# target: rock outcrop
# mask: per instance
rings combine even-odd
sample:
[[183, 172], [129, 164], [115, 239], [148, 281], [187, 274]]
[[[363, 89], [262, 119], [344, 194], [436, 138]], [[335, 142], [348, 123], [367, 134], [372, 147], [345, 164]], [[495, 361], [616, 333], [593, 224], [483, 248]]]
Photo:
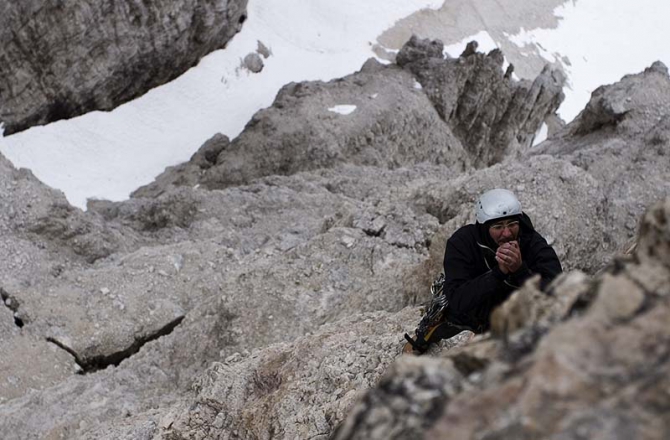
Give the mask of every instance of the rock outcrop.
[[629, 240], [633, 238], [638, 220], [648, 206], [670, 195], [670, 182], [668, 171], [670, 164], [668, 130], [670, 126], [670, 79], [667, 68], [658, 61], [643, 72], [626, 76], [618, 83], [598, 88], [584, 111], [571, 123], [553, 137], [532, 151], [532, 155], [549, 155], [568, 162], [585, 171], [600, 183], [603, 194], [602, 210], [598, 216], [604, 227], [603, 244], [607, 248], [614, 242], [618, 248], [623, 244], [622, 238]]
[[328, 83], [310, 82], [286, 85], [279, 93], [272, 106], [255, 114], [242, 134], [228, 144], [218, 136], [203, 146], [209, 152], [220, 149], [215, 164], [202, 162], [202, 153], [196, 154], [189, 163], [168, 170], [153, 183], [136, 191], [134, 197], [151, 196], [162, 192], [165, 185], [201, 183], [211, 189], [248, 183], [260, 177], [277, 174], [288, 175], [298, 172], [351, 164], [393, 169], [424, 162], [449, 166], [454, 176], [473, 166], [488, 166], [528, 147], [545, 118], [554, 113], [563, 98], [562, 87], [564, 81], [558, 72], [546, 70], [533, 82], [512, 80], [502, 72], [502, 56], [498, 51], [487, 55], [476, 53], [456, 59], [444, 59], [441, 42], [423, 41], [413, 38], [399, 54], [399, 66], [383, 66], [371, 58], [358, 73]]
[[534, 81], [514, 81], [511, 77], [513, 65], [503, 72], [504, 57], [501, 51], [496, 49], [485, 55], [476, 51], [477, 43], [472, 41], [458, 59], [445, 58], [443, 44], [438, 41], [421, 40], [414, 35], [398, 54], [397, 63], [415, 75], [442, 119], [449, 124], [453, 132], [461, 141], [472, 158], [474, 165], [480, 168], [493, 165], [513, 153], [528, 149], [545, 118], [555, 112], [564, 98], [562, 91], [565, 79], [561, 71], [546, 67]]
[[[272, 106], [255, 114], [242, 133], [229, 144], [213, 139], [202, 147], [211, 150], [210, 145], [216, 144], [221, 146], [215, 165], [203, 164], [200, 159], [201, 153], [195, 155], [185, 169], [168, 170], [153, 183], [135, 192], [134, 197], [161, 193], [164, 182], [187, 183], [199, 182], [211, 189], [247, 184], [261, 177], [273, 175], [289, 175], [299, 172], [350, 164], [393, 169], [423, 162], [449, 165], [455, 175], [470, 166], [470, 161], [460, 142], [452, 135], [448, 126], [440, 119], [423, 92], [414, 87], [415, 81], [412, 75], [395, 66], [386, 67], [371, 58], [358, 73], [328, 83], [316, 82], [291, 83], [280, 90]], [[169, 177], [176, 172], [182, 177]]]
[[[0, 373], [0, 430], [5, 438], [155, 439], [228, 438], [428, 438], [452, 432], [488, 438], [550, 436], [563, 426], [608, 434], [625, 422], [633, 434], [648, 438], [668, 428], [657, 416], [668, 405], [664, 386], [648, 387], [667, 382], [666, 330], [659, 328], [668, 310], [668, 203], [651, 210], [641, 228], [636, 257], [616, 256], [634, 236], [642, 206], [667, 197], [668, 107], [663, 104], [670, 80], [660, 65], [599, 90], [584, 116], [539, 147], [526, 152], [512, 139], [509, 147], [456, 134], [460, 119], [442, 120], [426, 87], [417, 88], [411, 66], [474, 63], [493, 75], [487, 56], [473, 52], [461, 61], [441, 58], [438, 43], [434, 52], [405, 51], [406, 69], [368, 62], [362, 71], [341, 80], [288, 85], [270, 108], [260, 112], [236, 140], [215, 135], [185, 164], [175, 166], [124, 202], [95, 201], [86, 213], [69, 207], [62, 196], [0, 158], [0, 252], [8, 263], [0, 268]], [[403, 333], [413, 331], [433, 277], [440, 271], [446, 237], [473, 219], [472, 205], [479, 193], [494, 186], [514, 189], [538, 230], [554, 245], [566, 269], [576, 269], [557, 280], [546, 295], [529, 282], [495, 313], [491, 335], [463, 334], [433, 349], [432, 357], [399, 357]], [[623, 405], [634, 397], [645, 403], [633, 415], [622, 414]], [[484, 167], [473, 151], [481, 151], [499, 163]], [[487, 417], [475, 419], [477, 406], [491, 405]], [[629, 186], [618, 185], [608, 168], [618, 170]], [[615, 104], [628, 89], [623, 112]], [[624, 113], [612, 119], [598, 111]], [[611, 350], [617, 340], [625, 344], [621, 351]], [[498, 67], [495, 75], [512, 84]], [[651, 419], [648, 432], [638, 422]], [[594, 426], [596, 415], [606, 422]]]
[[[500, 337], [445, 353], [439, 360], [402, 359], [397, 367], [360, 401], [334, 439], [374, 439], [411, 438], [583, 438], [621, 438], [662, 439], [670, 432], [667, 416], [670, 332], [666, 323], [670, 316], [670, 252], [670, 198], [650, 208], [641, 226], [638, 252], [632, 259], [618, 260], [592, 281], [576, 272], [558, 279], [547, 297], [531, 284], [516, 292], [505, 305], [494, 313], [494, 329]], [[414, 408], [425, 408], [426, 394], [431, 392], [430, 410], [417, 414]], [[437, 375], [436, 364], [442, 367]]]
[[181, 0], [170, 3], [169, 8], [160, 2], [114, 1], [97, 2], [32, 0], [19, 2], [4, 0], [0, 3], [0, 94], [0, 119], [7, 135], [35, 126], [80, 115], [93, 110], [109, 110], [179, 76], [208, 53], [221, 48], [238, 32], [246, 17], [247, 0]]

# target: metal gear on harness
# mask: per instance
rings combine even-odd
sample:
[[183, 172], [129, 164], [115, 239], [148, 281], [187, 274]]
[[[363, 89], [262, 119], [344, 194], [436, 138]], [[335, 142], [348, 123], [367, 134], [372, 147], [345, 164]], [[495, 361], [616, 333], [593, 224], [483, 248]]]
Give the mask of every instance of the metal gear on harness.
[[445, 275], [441, 273], [431, 286], [431, 301], [415, 332], [415, 339], [405, 332], [404, 337], [408, 341], [403, 347], [402, 353], [424, 354], [427, 351], [430, 345], [438, 340], [450, 338], [465, 330], [473, 330], [466, 326], [458, 325], [451, 322], [447, 319], [447, 312], [449, 303], [444, 292]]

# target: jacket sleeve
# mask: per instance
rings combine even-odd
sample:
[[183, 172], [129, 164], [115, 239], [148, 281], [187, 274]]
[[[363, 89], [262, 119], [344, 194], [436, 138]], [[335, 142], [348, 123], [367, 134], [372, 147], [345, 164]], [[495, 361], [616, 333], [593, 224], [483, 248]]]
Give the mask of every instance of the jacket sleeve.
[[520, 286], [529, 278], [535, 274], [540, 274], [541, 278], [540, 287], [543, 291], [549, 283], [558, 275], [563, 271], [559, 260], [554, 250], [546, 241], [543, 237], [536, 233], [533, 239], [528, 257], [524, 259], [524, 263], [521, 269], [511, 277], [514, 284]]
[[444, 290], [452, 308], [459, 313], [467, 314], [479, 308], [484, 304], [494, 301], [503, 291], [512, 290], [504, 282], [505, 276], [497, 266], [487, 272], [478, 275], [475, 269], [477, 265], [475, 259], [477, 255], [460, 239], [452, 236], [447, 243], [444, 260], [445, 285]]

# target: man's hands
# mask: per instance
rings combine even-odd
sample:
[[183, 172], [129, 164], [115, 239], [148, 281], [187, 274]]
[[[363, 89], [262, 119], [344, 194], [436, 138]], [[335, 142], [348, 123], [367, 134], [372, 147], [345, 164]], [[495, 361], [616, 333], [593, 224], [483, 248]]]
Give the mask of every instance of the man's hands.
[[509, 241], [511, 242], [504, 243], [499, 246], [496, 253], [496, 259], [499, 265], [500, 270], [505, 274], [514, 273], [522, 267], [522, 259], [518, 243], [517, 241]]

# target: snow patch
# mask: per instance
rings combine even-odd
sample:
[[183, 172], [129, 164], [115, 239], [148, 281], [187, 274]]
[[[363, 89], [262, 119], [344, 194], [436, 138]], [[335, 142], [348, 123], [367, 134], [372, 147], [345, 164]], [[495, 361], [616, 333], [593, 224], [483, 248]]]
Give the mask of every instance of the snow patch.
[[[166, 167], [185, 161], [209, 138], [219, 132], [235, 138], [254, 113], [271, 104], [281, 86], [290, 82], [339, 78], [355, 71], [371, 56], [378, 36], [397, 21], [423, 8], [439, 9], [445, 0], [370, 0], [363, 2], [356, 0], [285, 0], [281, 2], [248, 0], [248, 17], [240, 33], [229, 42], [227, 49], [212, 53], [178, 79], [110, 112], [97, 112], [0, 138], [0, 150], [15, 166], [28, 168], [47, 185], [62, 190], [72, 204], [85, 209], [86, 198], [122, 200], [138, 187], [148, 183]], [[584, 108], [593, 90], [603, 84], [617, 82], [624, 74], [640, 72], [658, 59], [670, 66], [670, 27], [666, 26], [670, 3], [666, 0], [610, 0], [605, 9], [599, 0], [581, 0], [567, 3], [554, 11], [562, 19], [557, 29], [524, 29], [508, 39], [521, 46], [521, 54], [539, 53], [548, 60], [562, 64], [569, 80], [565, 101], [558, 111], [564, 120], [570, 121]], [[241, 58], [258, 49], [259, 40], [273, 51], [261, 74], [251, 75], [238, 69]], [[478, 40], [480, 51], [485, 52], [498, 46], [488, 32], [482, 31], [444, 49], [453, 56], [460, 55], [469, 41]]]
[[610, 0], [605, 8], [600, 0], [581, 0], [577, 2], [568, 2], [557, 8], [553, 14], [561, 18], [559, 26], [555, 29], [522, 30], [519, 34], [509, 37], [511, 41], [523, 48], [534, 50], [550, 62], [562, 65], [568, 77], [569, 90], [565, 90], [566, 97], [558, 112], [564, 121], [569, 122], [586, 106], [592, 92], [599, 86], [616, 82], [627, 74], [640, 72], [658, 60], [670, 66], [670, 29], [667, 25], [667, 19], [670, 15], [670, 1], [642, 0], [633, 2], [626, 0]]
[[[255, 112], [270, 105], [280, 88], [287, 83], [314, 80], [326, 81], [347, 75], [359, 69], [368, 58], [374, 56], [372, 49], [379, 35], [399, 20], [421, 9], [439, 9], [444, 0], [370, 0], [363, 2], [356, 0], [284, 0], [280, 2], [248, 0], [248, 17], [241, 31], [228, 44], [226, 49], [212, 52], [179, 78], [109, 112], [95, 112], [0, 138], [0, 150], [15, 166], [28, 168], [47, 185], [62, 190], [71, 204], [84, 209], [88, 198], [123, 200], [138, 187], [149, 183], [167, 167], [186, 161], [208, 139], [221, 132], [232, 139], [239, 134]], [[241, 59], [258, 49], [258, 40], [271, 50], [273, 56], [266, 59], [263, 71], [252, 76], [239, 67]]]
[[348, 115], [352, 113], [357, 109], [357, 105], [336, 105], [336, 106], [328, 108], [329, 111], [343, 115]]
[[539, 144], [548, 138], [548, 125], [544, 122], [536, 134], [533, 141], [532, 145], [533, 147]]

